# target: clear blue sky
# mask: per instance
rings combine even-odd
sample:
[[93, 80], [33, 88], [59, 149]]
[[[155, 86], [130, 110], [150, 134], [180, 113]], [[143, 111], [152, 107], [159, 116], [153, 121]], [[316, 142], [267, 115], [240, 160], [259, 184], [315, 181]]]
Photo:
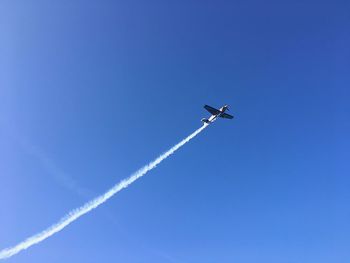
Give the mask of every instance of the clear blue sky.
[[11, 258], [6, 262], [27, 263], [61, 262], [186, 263], [293, 263], [326, 262], [341, 263], [350, 262], [350, 193], [349, 137], [350, 93], [350, 5], [348, 1], [49, 1], [16, 1], [5, 0], [0, 6], [0, 249], [13, 245], [53, 224], [69, 211], [108, 189], [117, 182], [126, 177], [199, 127], [201, 118], [209, 116], [202, 107], [205, 103], [217, 107], [228, 103], [236, 119], [218, 121], [157, 168], [105, 204], [47, 240]]

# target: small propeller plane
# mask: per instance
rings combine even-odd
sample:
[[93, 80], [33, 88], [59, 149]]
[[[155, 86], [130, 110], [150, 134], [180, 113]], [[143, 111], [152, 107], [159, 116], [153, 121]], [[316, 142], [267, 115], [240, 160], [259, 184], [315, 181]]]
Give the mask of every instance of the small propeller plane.
[[224, 112], [229, 110], [229, 106], [227, 105], [225, 105], [219, 109], [217, 109], [207, 105], [204, 106], [204, 107], [208, 112], [212, 114], [208, 119], [204, 118], [201, 121], [205, 123], [209, 124], [213, 122], [219, 117], [229, 119], [233, 119], [233, 116], [229, 114], [228, 114]]

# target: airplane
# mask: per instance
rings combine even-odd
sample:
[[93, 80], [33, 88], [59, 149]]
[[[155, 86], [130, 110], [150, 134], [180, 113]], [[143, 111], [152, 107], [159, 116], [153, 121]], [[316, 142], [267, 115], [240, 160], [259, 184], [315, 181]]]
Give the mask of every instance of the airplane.
[[209, 124], [215, 121], [218, 117], [230, 119], [233, 119], [233, 116], [224, 112], [227, 110], [227, 111], [229, 110], [229, 106], [227, 105], [225, 105], [219, 109], [216, 109], [210, 106], [206, 105], [204, 107], [208, 112], [212, 114], [208, 119], [205, 118], [201, 119], [201, 121], [207, 124]]

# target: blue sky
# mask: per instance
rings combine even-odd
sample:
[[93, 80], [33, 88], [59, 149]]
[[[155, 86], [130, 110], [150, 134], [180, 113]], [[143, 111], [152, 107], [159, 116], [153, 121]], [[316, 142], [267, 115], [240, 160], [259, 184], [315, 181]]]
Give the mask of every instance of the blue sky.
[[218, 121], [157, 168], [99, 208], [47, 240], [11, 258], [7, 262], [131, 262], [210, 263], [215, 262], [264, 263], [349, 262], [350, 231], [349, 227], [350, 213], [349, 117], [350, 53], [350, 4], [345, 1], [134, 1], [2, 1], [0, 5], [0, 221], [0, 248], [11, 246], [51, 225], [72, 209], [100, 194], [150, 161], [199, 127], [201, 118], [209, 116], [201, 106], [207, 104], [218, 107], [226, 103], [231, 105], [231, 112], [236, 118], [232, 121]]

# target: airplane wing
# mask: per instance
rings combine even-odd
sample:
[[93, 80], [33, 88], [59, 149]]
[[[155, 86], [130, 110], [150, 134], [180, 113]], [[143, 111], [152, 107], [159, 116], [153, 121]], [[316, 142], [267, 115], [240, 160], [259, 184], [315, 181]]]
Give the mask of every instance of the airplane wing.
[[205, 104], [204, 108], [213, 115], [216, 115], [220, 113], [220, 111], [210, 106], [206, 105]]
[[222, 118], [233, 119], [233, 116], [229, 114], [225, 113], [224, 113], [219, 116]]

